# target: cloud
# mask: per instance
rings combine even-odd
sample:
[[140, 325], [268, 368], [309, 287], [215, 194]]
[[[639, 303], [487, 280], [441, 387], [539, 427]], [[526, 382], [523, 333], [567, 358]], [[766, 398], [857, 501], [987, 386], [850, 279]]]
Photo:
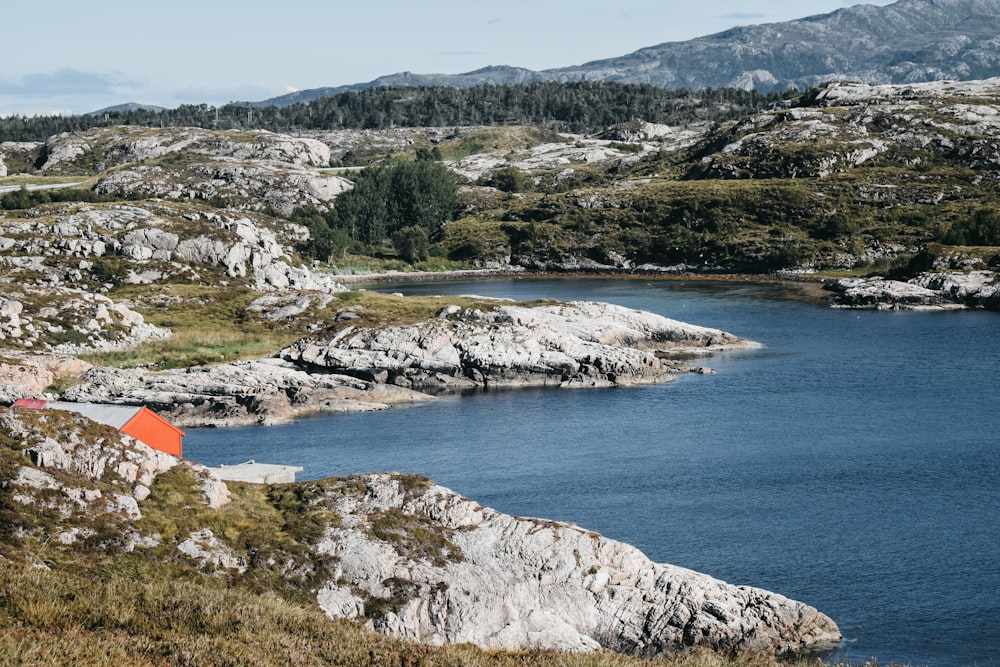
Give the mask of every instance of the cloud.
[[436, 52], [432, 55], [438, 56], [451, 57], [457, 57], [480, 56], [486, 55], [484, 51], [470, 50], [457, 50], [455, 51], [442, 51]]
[[68, 96], [109, 94], [120, 90], [140, 88], [140, 84], [113, 73], [84, 72], [67, 68], [63, 68], [52, 72], [33, 73], [25, 75], [18, 80], [0, 80], [0, 94], [16, 96], [23, 98], [44, 98]]

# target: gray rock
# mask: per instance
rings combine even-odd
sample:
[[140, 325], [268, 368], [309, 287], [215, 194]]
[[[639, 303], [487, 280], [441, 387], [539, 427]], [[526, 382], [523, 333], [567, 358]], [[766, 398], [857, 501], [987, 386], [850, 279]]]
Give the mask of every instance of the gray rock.
[[827, 284], [826, 288], [836, 293], [835, 302], [838, 307], [889, 310], [947, 310], [970, 308], [1000, 309], [1000, 279], [994, 271], [988, 270], [965, 272], [934, 272], [922, 274], [906, 282], [886, 279], [880, 277], [841, 279]]
[[[829, 646], [842, 638], [835, 623], [816, 609], [764, 590], [728, 584], [687, 569], [653, 563], [635, 548], [569, 524], [514, 517], [483, 507], [440, 486], [415, 484], [389, 475], [368, 475], [350, 480], [353, 493], [330, 492], [322, 502], [336, 511], [341, 520], [327, 529], [316, 551], [338, 559], [337, 571], [317, 595], [321, 607], [332, 617], [360, 618], [372, 606], [385, 611], [368, 614], [367, 625], [388, 635], [433, 644], [472, 643], [485, 647], [587, 651], [606, 649], [648, 658], [694, 646], [726, 651], [760, 651], [784, 653]], [[439, 552], [409, 551], [406, 534], [417, 529], [436, 535]], [[399, 538], [374, 538], [371, 524], [377, 517], [389, 515], [395, 518]]]
[[277, 424], [302, 415], [320, 412], [360, 412], [384, 409], [394, 404], [430, 400], [428, 395], [393, 386], [383, 386], [338, 374], [312, 374], [275, 360], [258, 360], [151, 373], [142, 369], [93, 368], [81, 376], [81, 382], [62, 393], [62, 400], [151, 406], [175, 423], [184, 426], [230, 426], [256, 423]]
[[[9, 340], [25, 347], [50, 347], [53, 352], [67, 354], [96, 350], [112, 350], [132, 346], [147, 340], [169, 337], [169, 330], [146, 323], [142, 315], [122, 303], [113, 301], [105, 296], [82, 290], [59, 286], [24, 285], [0, 280], [0, 286], [7, 297], [0, 297], [0, 341]], [[79, 342], [50, 345], [47, 341], [50, 335], [66, 335], [70, 332]], [[40, 303], [45, 305], [29, 311], [23, 303]]]
[[211, 529], [206, 528], [191, 533], [188, 537], [177, 545], [177, 550], [196, 561], [200, 567], [231, 569], [241, 573], [247, 571], [247, 563], [243, 557], [234, 555], [231, 549], [217, 539]]
[[282, 358], [296, 364], [419, 388], [450, 386], [603, 386], [652, 383], [669, 380], [673, 373], [690, 370], [687, 365], [669, 361], [668, 356], [756, 346], [756, 344], [721, 331], [689, 325], [651, 314], [608, 304], [577, 302], [569, 304], [534, 308], [500, 305], [489, 311], [460, 311], [445, 306], [436, 319], [413, 325], [376, 329], [346, 328], [329, 340], [304, 339], [280, 352]]

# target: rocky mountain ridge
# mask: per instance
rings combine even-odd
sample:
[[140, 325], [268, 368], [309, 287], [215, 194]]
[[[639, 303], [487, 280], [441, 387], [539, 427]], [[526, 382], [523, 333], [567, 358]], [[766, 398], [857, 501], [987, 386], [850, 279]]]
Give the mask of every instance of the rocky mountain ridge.
[[381, 77], [369, 82], [337, 87], [306, 90], [262, 101], [256, 104], [283, 106], [376, 86], [466, 86], [544, 81], [608, 81], [651, 84], [659, 87], [698, 89], [728, 87], [766, 91], [803, 90], [834, 80], [855, 80], [870, 83], [912, 83], [951, 79], [968, 80], [1000, 76], [1000, 58], [996, 49], [1000, 28], [1000, 2], [996, 0], [902, 0], [886, 6], [858, 5], [789, 22], [738, 27], [716, 34], [685, 41], [650, 46], [624, 56], [588, 62], [581, 65], [538, 71], [506, 66], [493, 66], [455, 75], [404, 72]]

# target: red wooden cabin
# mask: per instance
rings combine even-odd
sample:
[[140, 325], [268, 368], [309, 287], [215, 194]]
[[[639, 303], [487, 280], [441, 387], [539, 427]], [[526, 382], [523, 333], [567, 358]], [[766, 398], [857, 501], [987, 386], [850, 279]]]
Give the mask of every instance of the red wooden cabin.
[[35, 409], [60, 409], [84, 415], [95, 421], [111, 426], [155, 449], [178, 457], [182, 457], [182, 440], [185, 432], [148, 408], [144, 407], [88, 403], [56, 402], [48, 402], [38, 399], [18, 399], [12, 407]]

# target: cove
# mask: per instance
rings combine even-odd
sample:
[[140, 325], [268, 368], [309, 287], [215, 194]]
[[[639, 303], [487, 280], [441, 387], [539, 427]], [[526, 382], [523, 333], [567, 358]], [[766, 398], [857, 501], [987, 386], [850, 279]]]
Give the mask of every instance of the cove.
[[716, 375], [682, 377], [673, 383], [628, 389], [503, 391], [440, 397], [431, 403], [374, 413], [315, 417], [280, 426], [187, 431], [186, 456], [210, 465], [255, 459], [304, 466], [303, 479], [389, 470], [423, 474], [464, 495], [506, 513], [568, 521], [637, 546], [654, 559], [694, 569], [734, 583], [764, 587], [815, 606], [838, 622], [847, 640], [838, 656], [857, 664], [869, 660], [949, 667], [997, 664], [1000, 651], [1000, 483], [1000, 411], [1000, 314], [983, 312], [917, 313], [838, 310], [793, 299], [795, 289], [782, 284], [581, 279], [506, 279], [470, 282], [379, 285], [379, 291], [607, 301], [730, 332], [764, 343], [764, 349], [723, 354], [699, 362], [718, 371]]

